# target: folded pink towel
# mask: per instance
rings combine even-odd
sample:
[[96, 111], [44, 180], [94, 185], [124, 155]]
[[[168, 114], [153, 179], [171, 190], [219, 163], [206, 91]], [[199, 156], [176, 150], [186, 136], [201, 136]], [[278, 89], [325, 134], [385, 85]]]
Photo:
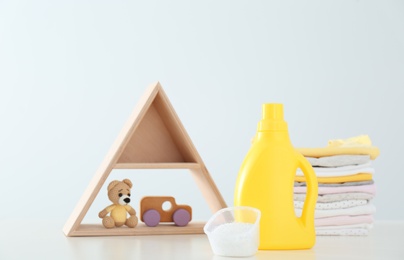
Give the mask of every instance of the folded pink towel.
[[367, 214], [369, 215], [361, 215], [351, 216], [347, 215], [331, 217], [316, 219], [315, 220], [315, 225], [316, 227], [325, 226], [333, 226], [348, 225], [361, 224], [363, 223], [372, 224], [374, 221], [373, 215]]
[[[347, 208], [341, 209], [315, 210], [315, 219], [325, 218], [332, 217], [350, 215], [348, 216], [367, 215], [372, 214], [376, 211], [376, 207], [371, 203], [367, 203], [369, 204], [364, 205]], [[296, 216], [301, 216], [302, 212], [302, 209], [296, 208], [295, 209]]]
[[317, 236], [323, 235], [327, 236], [331, 235], [352, 236], [366, 236], [370, 233], [369, 232], [371, 228], [372, 230], [373, 224], [362, 223], [360, 224], [347, 225], [337, 226], [327, 226], [317, 227], [315, 228], [316, 234]]
[[370, 230], [367, 228], [345, 228], [347, 229], [342, 229], [336, 230], [332, 229], [320, 230], [316, 230], [316, 235], [319, 236], [368, 236]]
[[[370, 201], [366, 200], [362, 200], [356, 199], [354, 200], [343, 200], [335, 202], [329, 202], [325, 203], [317, 202], [316, 205], [315, 209], [321, 210], [334, 209], [340, 209], [347, 208], [364, 205], [368, 203]], [[294, 207], [302, 209], [304, 205], [304, 201], [294, 201]]]
[[[370, 194], [371, 193], [359, 192], [349, 192], [345, 193], [325, 194], [319, 194], [317, 199], [317, 203], [324, 203], [340, 201], [347, 200], [370, 200], [374, 198], [374, 195]], [[306, 193], [295, 193], [294, 196], [294, 201], [300, 201], [304, 202], [306, 197]]]

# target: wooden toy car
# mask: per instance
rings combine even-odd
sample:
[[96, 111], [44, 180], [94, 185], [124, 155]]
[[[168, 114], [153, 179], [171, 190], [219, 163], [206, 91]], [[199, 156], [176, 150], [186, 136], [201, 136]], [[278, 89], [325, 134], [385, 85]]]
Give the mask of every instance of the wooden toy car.
[[[191, 221], [192, 217], [192, 208], [187, 205], [177, 205], [175, 201], [174, 197], [166, 196], [148, 196], [142, 198], [140, 204], [140, 212], [141, 220], [149, 227], [153, 227], [157, 226], [161, 222], [174, 222], [178, 226], [185, 226]], [[163, 209], [163, 203], [171, 204], [171, 208]]]

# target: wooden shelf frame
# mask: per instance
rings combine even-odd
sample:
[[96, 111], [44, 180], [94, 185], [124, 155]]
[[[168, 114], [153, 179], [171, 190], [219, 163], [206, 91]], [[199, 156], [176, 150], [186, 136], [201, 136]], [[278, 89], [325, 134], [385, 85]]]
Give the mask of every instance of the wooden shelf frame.
[[117, 163], [114, 168], [115, 169], [199, 169], [201, 168], [199, 164], [197, 163]]
[[87, 188], [64, 226], [63, 231], [66, 236], [97, 236], [171, 234], [198, 234], [203, 233], [203, 224], [190, 222], [186, 227], [180, 227], [163, 225], [152, 228], [144, 226], [141, 222], [135, 229], [124, 228], [106, 229], [101, 225], [81, 224], [82, 221], [106, 180], [113, 169], [188, 169], [212, 212], [213, 213], [227, 206], [224, 200], [192, 142], [159, 82], [157, 82], [149, 86], [115, 141], [106, 157], [99, 167]]
[[111, 229], [106, 230], [104, 226], [100, 224], [81, 224], [78, 229], [72, 232], [69, 236], [133, 236], [156, 235], [171, 235], [200, 234], [204, 234], [203, 228], [206, 222], [191, 222], [186, 226], [182, 227], [178, 227], [172, 224], [169, 225], [161, 224], [155, 227], [147, 227], [144, 223], [140, 223], [134, 228], [123, 227]]

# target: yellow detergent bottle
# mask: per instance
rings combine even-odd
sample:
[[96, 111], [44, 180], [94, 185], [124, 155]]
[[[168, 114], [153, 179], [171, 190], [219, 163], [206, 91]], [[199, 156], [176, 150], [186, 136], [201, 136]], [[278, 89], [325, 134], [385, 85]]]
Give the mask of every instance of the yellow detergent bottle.
[[[283, 104], [263, 104], [263, 118], [258, 125], [258, 130], [252, 145], [242, 164], [236, 183], [234, 201], [235, 206], [251, 206], [261, 210], [260, 233], [260, 250], [308, 249], [314, 246], [315, 242], [314, 213], [318, 190], [318, 185], [315, 173], [307, 160], [292, 147], [286, 123], [283, 119]], [[297, 168], [302, 170], [307, 182], [307, 193], [301, 217], [297, 217], [294, 210], [293, 194], [294, 180]]]

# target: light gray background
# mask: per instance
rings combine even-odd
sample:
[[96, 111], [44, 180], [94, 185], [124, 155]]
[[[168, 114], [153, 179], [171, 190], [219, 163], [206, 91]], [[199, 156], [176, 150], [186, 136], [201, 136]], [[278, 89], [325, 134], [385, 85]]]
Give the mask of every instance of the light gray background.
[[[404, 109], [402, 90], [404, 83], [404, 3], [400, 1], [204, 1], [197, 2], [181, 1], [0, 1], [0, 148], [1, 218], [38, 218], [67, 219], [146, 87], [154, 81], [160, 81], [227, 203], [232, 206], [235, 180], [241, 163], [249, 147], [261, 114], [261, 103], [283, 102], [291, 139], [296, 147], [324, 147], [329, 139], [344, 138], [367, 133], [382, 153], [375, 163], [378, 192], [375, 200], [377, 220], [404, 219], [404, 210], [402, 154], [404, 126], [402, 116]], [[184, 171], [150, 171], [115, 171], [108, 180], [127, 177], [134, 181], [134, 207], [142, 195], [176, 195], [178, 203], [189, 203], [194, 209], [195, 219], [208, 219], [211, 214], [188, 173]], [[97, 212], [109, 204], [104, 187], [85, 219], [97, 221]]]

